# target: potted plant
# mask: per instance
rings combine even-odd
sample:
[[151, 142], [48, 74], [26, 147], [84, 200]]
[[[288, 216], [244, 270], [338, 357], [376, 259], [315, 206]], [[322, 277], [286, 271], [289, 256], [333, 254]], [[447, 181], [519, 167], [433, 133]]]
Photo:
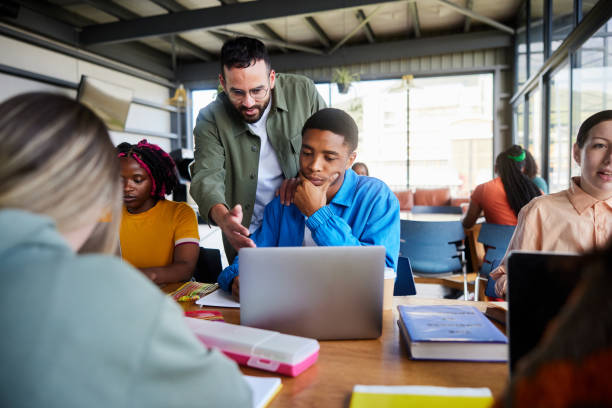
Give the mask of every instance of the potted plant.
[[352, 82], [359, 80], [359, 74], [351, 73], [348, 69], [344, 68], [339, 68], [334, 70], [332, 78], [332, 81], [336, 83], [338, 87], [338, 91], [343, 94], [349, 93], [348, 92]]

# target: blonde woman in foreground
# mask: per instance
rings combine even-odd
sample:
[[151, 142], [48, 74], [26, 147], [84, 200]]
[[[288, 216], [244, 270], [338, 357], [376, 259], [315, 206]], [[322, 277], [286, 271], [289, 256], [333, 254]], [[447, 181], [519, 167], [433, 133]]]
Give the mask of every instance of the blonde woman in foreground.
[[[93, 407], [250, 406], [250, 392], [235, 364], [217, 352], [205, 349], [184, 324], [180, 307], [164, 295], [141, 273], [110, 255], [116, 247], [122, 194], [118, 160], [104, 123], [87, 108], [64, 96], [42, 93], [31, 93], [13, 97], [0, 105], [0, 270], [3, 293], [0, 297], [0, 326], [4, 329], [0, 341], [0, 406]], [[96, 221], [110, 214], [113, 222], [100, 224]]]

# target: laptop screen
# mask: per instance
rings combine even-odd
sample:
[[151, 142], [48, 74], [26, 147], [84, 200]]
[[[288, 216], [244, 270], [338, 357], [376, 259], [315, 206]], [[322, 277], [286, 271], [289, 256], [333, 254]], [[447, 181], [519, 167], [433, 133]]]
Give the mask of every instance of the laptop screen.
[[521, 252], [512, 252], [507, 260], [508, 286], [508, 323], [510, 359], [510, 372], [513, 373], [520, 358], [531, 351], [538, 344], [550, 321], [557, 315], [572, 291], [577, 285], [581, 275], [579, 264], [580, 257], [576, 255], [564, 254]]

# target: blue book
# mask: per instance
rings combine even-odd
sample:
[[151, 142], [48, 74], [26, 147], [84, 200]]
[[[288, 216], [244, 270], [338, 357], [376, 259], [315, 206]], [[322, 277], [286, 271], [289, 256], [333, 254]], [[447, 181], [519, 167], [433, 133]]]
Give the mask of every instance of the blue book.
[[476, 307], [461, 305], [452, 306], [448, 305], [400, 305], [398, 308], [400, 316], [398, 324], [413, 359], [442, 360], [491, 361], [506, 362], [508, 358], [508, 344], [507, 337], [484, 316]]

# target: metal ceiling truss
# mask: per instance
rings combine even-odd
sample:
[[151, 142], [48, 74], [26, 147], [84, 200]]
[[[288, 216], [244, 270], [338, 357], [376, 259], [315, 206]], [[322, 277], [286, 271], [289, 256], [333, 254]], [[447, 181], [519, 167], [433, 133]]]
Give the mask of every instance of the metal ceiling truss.
[[[314, 0], [296, 2], [284, 0], [261, 0], [241, 3], [236, 0], [221, 0], [222, 6], [191, 10], [174, 0], [148, 0], [167, 10], [168, 14], [143, 17], [109, 0], [81, 0], [121, 20], [117, 22], [99, 24], [61, 7], [64, 3], [53, 3], [30, 0], [16, 1], [23, 6], [16, 18], [4, 17], [4, 21], [75, 47], [83, 47], [99, 54], [139, 68], [168, 79], [174, 79], [176, 58], [138, 41], [149, 37], [158, 37], [172, 45], [173, 53], [176, 45], [206, 63], [179, 63], [178, 77], [185, 82], [208, 77], [217, 78], [218, 57], [177, 35], [183, 31], [203, 30], [223, 41], [232, 36], [245, 35], [257, 38], [287, 53], [273, 56], [275, 69], [286, 70], [338, 65], [415, 56], [425, 52], [427, 56], [437, 53], [510, 46], [511, 36], [498, 32], [484, 32], [422, 39], [416, 0], [395, 0], [399, 2], [408, 2], [415, 40], [378, 42], [369, 22], [389, 0]], [[317, 48], [288, 42], [262, 21], [268, 20], [302, 15], [323, 47]], [[360, 23], [339, 41], [334, 44], [313, 17], [317, 12], [352, 9]], [[474, 0], [466, 0], [466, 8], [445, 0], [427, 0], [450, 8], [466, 16], [463, 31], [469, 31], [472, 20], [480, 21], [508, 34], [514, 34], [514, 29], [471, 10]], [[364, 31], [369, 44], [343, 47], [360, 29]], [[227, 26], [248, 23], [263, 34], [259, 36], [232, 30]], [[379, 5], [367, 17], [363, 11], [364, 6]]]
[[[369, 23], [367, 21], [363, 27], [363, 30], [369, 43], [373, 43], [376, 42], [376, 38], [374, 33]], [[366, 18], [365, 14], [362, 9], [358, 9], [356, 13], [356, 18], [361, 22], [362, 22], [367, 19]]]
[[[464, 24], [464, 32], [466, 32], [466, 33], [470, 31], [472, 21], [471, 17], [467, 16], [466, 16]], [[473, 0], [466, 0], [466, 9], [471, 11], [473, 7]]]
[[421, 37], [420, 23], [418, 14], [417, 3], [413, 2], [409, 4], [410, 12], [412, 20], [414, 36], [417, 38]]
[[[279, 72], [337, 66], [414, 57], [418, 57], [484, 49], [510, 47], [513, 40], [511, 35], [497, 31], [488, 31], [444, 36], [349, 46], [343, 47], [333, 54], [315, 55], [306, 52], [274, 55], [272, 59], [272, 67]], [[177, 69], [177, 79], [190, 87], [214, 87], [219, 69], [218, 62], [199, 63], [185, 64]]]
[[[106, 0], [80, 0], [100, 10], [121, 20], [130, 21], [141, 18], [141, 16], [128, 9], [123, 7], [116, 3]], [[179, 47], [193, 55], [205, 61], [214, 60], [216, 57], [192, 43], [181, 38], [177, 34], [174, 38], [174, 43]], [[172, 37], [160, 37], [161, 40], [168, 43], [172, 46], [174, 45]]]
[[289, 1], [284, 0], [261, 0], [179, 12], [170, 14], [139, 18], [132, 20], [101, 24], [84, 28], [81, 34], [81, 40], [83, 44], [88, 45], [99, 43], [109, 43], [135, 40], [150, 37], [174, 34], [191, 30], [219, 28], [235, 24], [248, 23], [252, 24], [266, 20], [296, 16], [308, 16], [316, 13], [341, 9], [349, 9], [388, 2], [389, 0], [330, 0]]
[[331, 45], [331, 41], [323, 29], [319, 25], [316, 21], [313, 16], [304, 17], [306, 21], [308, 25], [317, 36], [322, 45], [326, 48], [329, 48]]

